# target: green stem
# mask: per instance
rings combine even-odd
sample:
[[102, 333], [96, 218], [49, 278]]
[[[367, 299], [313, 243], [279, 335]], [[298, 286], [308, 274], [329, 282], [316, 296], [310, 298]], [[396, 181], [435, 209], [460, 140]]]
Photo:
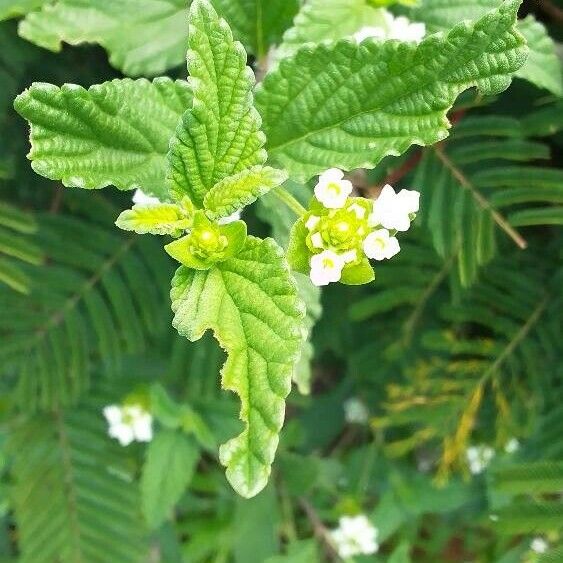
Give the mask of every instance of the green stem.
[[299, 201], [284, 188], [280, 186], [272, 191], [276, 197], [286, 204], [287, 206], [299, 216], [303, 216], [307, 211], [299, 202]]

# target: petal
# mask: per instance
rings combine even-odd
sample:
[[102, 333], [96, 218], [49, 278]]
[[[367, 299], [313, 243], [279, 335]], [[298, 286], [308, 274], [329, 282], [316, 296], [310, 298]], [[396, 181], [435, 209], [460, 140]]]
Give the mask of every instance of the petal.
[[122, 417], [122, 411], [120, 407], [116, 405], [111, 405], [104, 407], [103, 412], [104, 416], [110, 425], [117, 424], [121, 423]]
[[415, 213], [419, 211], [420, 197], [420, 192], [414, 190], [410, 190], [402, 189], [397, 196], [401, 204], [402, 209], [407, 213]]
[[314, 229], [319, 222], [320, 221], [320, 217], [315, 215], [311, 215], [307, 220], [305, 224], [306, 228], [310, 231]]
[[135, 437], [138, 441], [143, 442], [150, 442], [153, 436], [152, 425], [152, 415], [146, 414], [134, 423], [134, 431]]
[[344, 177], [344, 172], [337, 168], [331, 168], [323, 172], [319, 177], [319, 182], [323, 182], [328, 183], [334, 181], [339, 181]]

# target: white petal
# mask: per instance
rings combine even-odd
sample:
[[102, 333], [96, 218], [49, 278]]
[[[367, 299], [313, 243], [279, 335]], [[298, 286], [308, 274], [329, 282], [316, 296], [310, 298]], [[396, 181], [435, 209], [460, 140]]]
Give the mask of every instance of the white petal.
[[348, 207], [347, 210], [354, 212], [356, 216], [359, 220], [364, 218], [367, 211], [364, 207], [356, 203], [354, 203]]
[[318, 233], [314, 233], [311, 237], [311, 242], [314, 248], [323, 248], [323, 242], [322, 238], [321, 233], [317, 232]]
[[146, 413], [134, 423], [134, 434], [137, 441], [142, 442], [150, 442], [153, 436], [152, 425], [152, 416]]
[[111, 405], [104, 407], [103, 412], [104, 416], [110, 425], [117, 424], [121, 423], [122, 417], [122, 411], [120, 407], [116, 405]]
[[137, 189], [134, 194], [132, 200], [134, 204], [159, 204], [160, 200], [158, 198], [145, 194], [141, 189]]
[[351, 250], [343, 253], [342, 252], [341, 256], [345, 263], [349, 263], [355, 261], [357, 258], [357, 251], [354, 249]]
[[226, 217], [221, 218], [216, 222], [220, 225], [223, 225], [228, 224], [241, 219], [241, 211], [239, 210]]
[[391, 259], [394, 256], [400, 252], [400, 246], [397, 238], [395, 237], [390, 237], [386, 249], [385, 256], [387, 259]]
[[129, 425], [124, 424], [120, 424], [111, 427], [109, 433], [110, 436], [116, 438], [122, 446], [127, 446], [133, 441], [134, 437], [133, 428]]
[[338, 182], [342, 179], [344, 175], [343, 171], [337, 168], [331, 168], [322, 173], [319, 177], [319, 182], [327, 183], [333, 181]]
[[310, 231], [312, 231], [320, 221], [320, 217], [319, 216], [311, 215], [305, 224], [306, 228]]
[[419, 210], [420, 192], [414, 190], [410, 190], [402, 189], [397, 195], [398, 200], [401, 202], [401, 206], [404, 211], [408, 213], [417, 213]]
[[355, 40], [359, 43], [363, 41], [368, 38], [385, 39], [386, 35], [385, 30], [381, 27], [375, 27], [367, 26], [362, 28], [357, 32], [354, 35]]

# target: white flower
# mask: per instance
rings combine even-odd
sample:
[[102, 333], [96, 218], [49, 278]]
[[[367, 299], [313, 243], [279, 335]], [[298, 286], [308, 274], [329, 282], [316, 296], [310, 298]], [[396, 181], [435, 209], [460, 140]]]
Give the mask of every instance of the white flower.
[[505, 445], [504, 449], [506, 453], [510, 454], [514, 453], [520, 448], [520, 444], [518, 440], [515, 438], [511, 438]]
[[320, 175], [318, 182], [314, 189], [315, 196], [319, 202], [323, 204], [326, 208], [333, 209], [342, 208], [345, 204], [348, 197], [351, 194], [353, 187], [351, 182], [343, 179], [344, 173], [340, 170], [336, 168], [332, 168]]
[[391, 237], [389, 231], [386, 229], [378, 229], [367, 236], [363, 243], [363, 248], [364, 252], [368, 258], [378, 260], [390, 259], [400, 251], [399, 243], [396, 237]]
[[365, 515], [359, 515], [354, 517], [345, 516], [340, 518], [339, 523], [339, 527], [331, 531], [330, 535], [341, 558], [346, 559], [358, 555], [371, 555], [378, 551], [379, 546], [376, 540], [379, 531], [373, 526]]
[[366, 424], [369, 419], [369, 413], [366, 407], [360, 399], [353, 397], [345, 401], [343, 406], [344, 408], [345, 419], [348, 423], [353, 424]]
[[392, 39], [409, 42], [419, 42], [424, 38], [426, 31], [425, 24], [412, 22], [403, 16], [394, 17], [390, 12], [384, 11], [385, 22], [381, 26], [361, 28], [354, 36], [355, 40], [359, 43], [368, 38], [381, 39]]
[[103, 408], [103, 413], [109, 425], [108, 433], [110, 437], [117, 439], [122, 446], [126, 446], [135, 440], [141, 442], [149, 442], [152, 438], [152, 416], [139, 405], [126, 405], [122, 406], [114, 405], [110, 405]]
[[221, 218], [216, 222], [220, 225], [223, 225], [228, 224], [241, 219], [241, 210], [239, 210], [226, 217]]
[[491, 447], [484, 445], [469, 447], [466, 452], [466, 456], [469, 466], [469, 468], [472, 474], [479, 474], [483, 472], [489, 464], [496, 452]]
[[345, 263], [343, 256], [338, 254], [331, 250], [324, 250], [324, 251], [311, 257], [310, 263], [311, 267], [310, 277], [313, 284], [317, 286], [322, 286], [327, 285], [332, 282], [336, 282], [340, 280]]
[[548, 548], [548, 544], [544, 539], [540, 537], [537, 537], [532, 540], [530, 547], [533, 551], [537, 553], [542, 554], [546, 552]]
[[158, 204], [161, 202], [158, 198], [145, 194], [141, 189], [137, 189], [134, 194], [132, 200], [134, 204]]
[[410, 226], [410, 214], [418, 212], [420, 193], [413, 190], [402, 190], [397, 194], [391, 185], [385, 185], [376, 201], [374, 202], [373, 211], [369, 218], [369, 223], [372, 227], [380, 225], [389, 230], [393, 229], [399, 231], [407, 231]]

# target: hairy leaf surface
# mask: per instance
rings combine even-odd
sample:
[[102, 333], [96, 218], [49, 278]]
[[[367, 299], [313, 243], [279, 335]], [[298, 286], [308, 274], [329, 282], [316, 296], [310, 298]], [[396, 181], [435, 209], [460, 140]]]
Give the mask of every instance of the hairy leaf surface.
[[227, 216], [251, 203], [274, 188], [281, 185], [287, 178], [287, 174], [283, 171], [269, 167], [255, 166], [224, 179], [213, 187], [205, 196], [204, 203], [208, 215], [215, 219]]
[[356, 43], [344, 39], [333, 45], [304, 48], [293, 57], [282, 61], [277, 69], [268, 75], [257, 93], [257, 103], [264, 119], [264, 128], [268, 139], [270, 155], [298, 178], [308, 178], [327, 168], [336, 166], [347, 170], [359, 167], [374, 167], [385, 155], [400, 155], [413, 144], [424, 145], [435, 143], [447, 137], [449, 125], [446, 114], [461, 91], [476, 86], [485, 96], [501, 92], [510, 84], [512, 74], [524, 63], [527, 53], [524, 39], [514, 28], [519, 0], [508, 0], [499, 9], [488, 14], [474, 24], [463, 23], [456, 26], [447, 36], [433, 35], [417, 46], [393, 41]]
[[260, 130], [261, 120], [253, 105], [254, 74], [246, 65], [246, 54], [241, 44], [233, 40], [232, 33], [225, 21], [220, 19], [209, 3], [200, 0], [196, 0], [190, 8], [189, 47], [187, 56], [190, 85], [193, 91], [193, 107], [185, 113], [170, 146], [170, 179], [172, 192], [178, 198], [188, 195], [196, 205], [200, 206], [207, 191], [221, 180], [254, 165], [263, 164], [267, 158], [263, 147], [266, 138]]
[[169, 235], [178, 236], [184, 231], [190, 227], [192, 223], [192, 218], [179, 205], [163, 203], [165, 204], [134, 205], [132, 209], [126, 210], [121, 213], [116, 222], [116, 225], [123, 230], [133, 231], [139, 234]]
[[226, 261], [207, 271], [196, 271], [181, 267], [172, 281], [172, 307], [175, 314], [173, 324], [179, 333], [194, 341], [200, 339], [209, 328], [229, 355], [222, 372], [222, 386], [239, 394], [242, 403], [240, 416], [245, 425], [243, 433], [220, 446], [220, 460], [227, 468], [227, 477], [237, 492], [246, 497], [253, 497], [266, 485], [279, 439], [278, 435], [284, 420], [285, 398], [290, 390], [293, 367], [298, 358], [302, 337], [302, 307], [281, 250], [272, 239], [261, 240], [249, 236], [245, 247], [239, 255]]
[[102, 188], [112, 184], [123, 190], [141, 188], [146, 192], [164, 197], [164, 187], [166, 172], [166, 157], [169, 141], [183, 112], [191, 102], [190, 90], [185, 82], [159, 78], [152, 82], [142, 79], [134, 81], [129, 79], [115, 80], [85, 89], [77, 85], [67, 84], [59, 88], [50, 84], [36, 83], [18, 97], [15, 103], [16, 110], [31, 123], [31, 151], [28, 156], [35, 172], [53, 180], [61, 180], [65, 186], [93, 189]]

